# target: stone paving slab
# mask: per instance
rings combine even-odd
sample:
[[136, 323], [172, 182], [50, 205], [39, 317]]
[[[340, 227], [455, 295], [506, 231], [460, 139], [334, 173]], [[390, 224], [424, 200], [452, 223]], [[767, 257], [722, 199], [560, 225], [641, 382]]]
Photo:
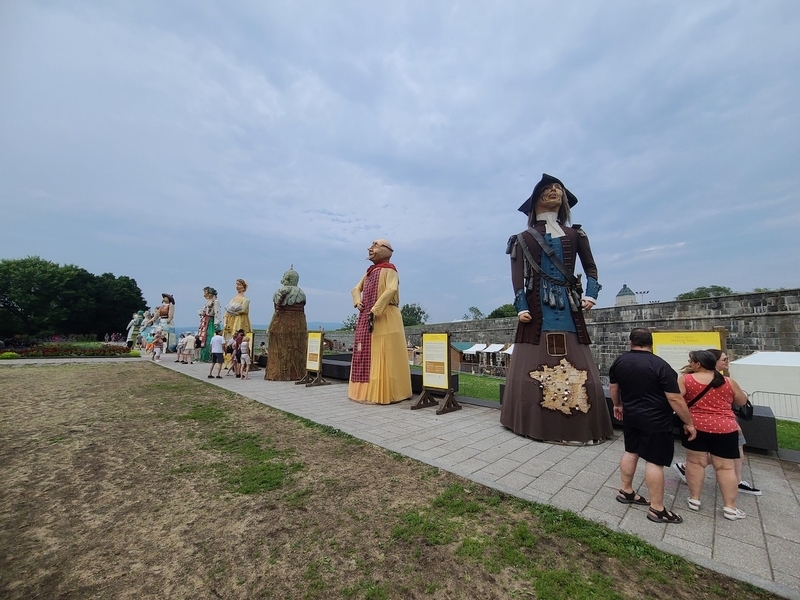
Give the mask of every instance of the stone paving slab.
[[[340, 429], [346, 433], [525, 500], [549, 504], [578, 513], [588, 519], [637, 536], [667, 552], [680, 555], [693, 562], [792, 599], [800, 600], [800, 465], [767, 456], [745, 454], [744, 477], [765, 492], [760, 497], [740, 495], [739, 506], [748, 513], [745, 520], [733, 522], [724, 519], [712, 469], [707, 472], [699, 514], [686, 508], [686, 487], [671, 468], [665, 470], [665, 505], [682, 515], [685, 523], [674, 526], [648, 522], [645, 507], [621, 504], [615, 501], [619, 480], [618, 461], [624, 450], [620, 431], [607, 443], [590, 447], [560, 446], [535, 442], [516, 435], [501, 426], [497, 409], [464, 404], [462, 410], [436, 416], [434, 407], [411, 411], [409, 401], [389, 406], [364, 405], [347, 400], [347, 388], [340, 382], [308, 389], [290, 382], [263, 381], [263, 370], [244, 381], [233, 376], [207, 380], [209, 364], [185, 365], [171, 361], [169, 355], [158, 365], [312, 421]], [[140, 360], [144, 359], [21, 360], [7, 361], [2, 366], [43, 365]], [[634, 479], [634, 489], [646, 495], [641, 464]], [[682, 447], [676, 443], [675, 460], [685, 457]]]

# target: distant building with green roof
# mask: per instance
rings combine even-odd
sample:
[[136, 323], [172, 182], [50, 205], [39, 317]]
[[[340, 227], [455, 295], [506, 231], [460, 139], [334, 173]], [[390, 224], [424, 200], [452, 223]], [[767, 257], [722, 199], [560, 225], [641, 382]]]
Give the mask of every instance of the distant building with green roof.
[[630, 289], [627, 284], [623, 284], [623, 286], [616, 296], [615, 302], [615, 306], [621, 306], [634, 305], [638, 303], [637, 301], [635, 292]]

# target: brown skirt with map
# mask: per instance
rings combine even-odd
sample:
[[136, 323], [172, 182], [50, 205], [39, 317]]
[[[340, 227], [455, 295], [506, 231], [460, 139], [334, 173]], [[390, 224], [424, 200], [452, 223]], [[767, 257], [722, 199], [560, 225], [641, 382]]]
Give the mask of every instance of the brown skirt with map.
[[612, 435], [612, 425], [598, 371], [588, 345], [580, 344], [576, 333], [558, 333], [566, 343], [566, 348], [551, 345], [549, 353], [547, 335], [555, 332], [543, 332], [540, 345], [520, 343], [515, 344], [505, 384], [501, 413], [501, 424], [518, 434], [540, 441], [587, 444], [600, 443]]

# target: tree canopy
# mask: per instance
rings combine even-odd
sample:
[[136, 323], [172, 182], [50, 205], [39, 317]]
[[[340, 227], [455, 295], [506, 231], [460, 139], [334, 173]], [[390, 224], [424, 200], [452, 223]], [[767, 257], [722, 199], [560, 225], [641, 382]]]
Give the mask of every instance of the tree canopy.
[[489, 319], [513, 317], [517, 316], [517, 311], [513, 304], [504, 304], [492, 311], [487, 317]]
[[694, 289], [694, 290], [677, 295], [675, 300], [681, 300], [698, 299], [711, 297], [731, 295], [736, 293], [731, 288], [724, 286], [712, 285], [710, 286], [702, 286]]
[[[410, 303], [402, 306], [400, 310], [404, 326], [411, 326], [423, 324], [427, 322], [429, 315], [418, 303]], [[350, 331], [355, 331], [358, 319], [358, 313], [350, 315], [343, 320], [341, 330]]]
[[353, 331], [355, 330], [358, 318], [358, 313], [352, 314], [343, 320], [341, 329], [347, 331]]
[[468, 312], [463, 315], [462, 320], [481, 320], [487, 318], [476, 306], [472, 306], [468, 308]]
[[406, 304], [401, 307], [401, 313], [404, 326], [411, 326], [423, 324], [427, 322], [429, 315], [418, 303], [411, 303], [410, 304]]
[[118, 332], [124, 330], [131, 318], [132, 313], [146, 308], [146, 303], [135, 280], [125, 276], [115, 277], [111, 272], [97, 276], [75, 265], [60, 265], [35, 256], [22, 259], [0, 259], [0, 337], [10, 337], [16, 335], [39, 336], [45, 335], [94, 334], [100, 336], [107, 332]]

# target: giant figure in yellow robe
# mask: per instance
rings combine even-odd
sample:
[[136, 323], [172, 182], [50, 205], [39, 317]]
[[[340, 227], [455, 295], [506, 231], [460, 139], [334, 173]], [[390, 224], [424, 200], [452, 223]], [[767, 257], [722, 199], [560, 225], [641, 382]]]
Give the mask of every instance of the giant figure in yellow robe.
[[224, 324], [223, 336], [226, 342], [235, 336], [240, 329], [246, 334], [250, 333], [252, 329], [249, 316], [249, 308], [250, 302], [243, 293], [247, 290], [248, 286], [244, 279], [237, 279], [235, 283], [237, 293], [225, 307]]
[[405, 334], [399, 306], [399, 279], [396, 268], [390, 261], [393, 251], [391, 244], [385, 239], [378, 239], [368, 249], [368, 256], [373, 265], [368, 268], [365, 275], [352, 291], [353, 303], [359, 314], [356, 327], [348, 395], [354, 401], [373, 404], [389, 404], [410, 398], [412, 394]]

